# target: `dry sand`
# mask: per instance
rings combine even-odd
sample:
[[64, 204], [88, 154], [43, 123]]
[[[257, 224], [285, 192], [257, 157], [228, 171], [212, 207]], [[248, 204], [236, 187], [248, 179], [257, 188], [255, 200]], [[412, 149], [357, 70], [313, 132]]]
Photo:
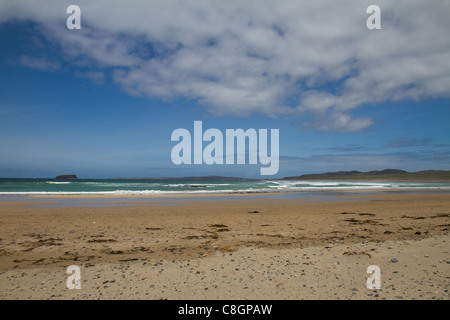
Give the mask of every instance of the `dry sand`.
[[[154, 201], [120, 199], [117, 204], [122, 206], [95, 207], [79, 205], [75, 207], [44, 207], [56, 202], [52, 199], [30, 199], [26, 201], [0, 203], [0, 299], [296, 299], [447, 299], [450, 282], [450, 239], [448, 231], [450, 216], [450, 197], [446, 194], [382, 194], [351, 197], [340, 196], [338, 201], [314, 201], [302, 199], [263, 199], [217, 197], [210, 200], [176, 200], [166, 198]], [[381, 268], [381, 289], [374, 290], [366, 289], [367, 268], [372, 264]], [[68, 290], [66, 268], [71, 265], [79, 265], [81, 272], [81, 289]]]

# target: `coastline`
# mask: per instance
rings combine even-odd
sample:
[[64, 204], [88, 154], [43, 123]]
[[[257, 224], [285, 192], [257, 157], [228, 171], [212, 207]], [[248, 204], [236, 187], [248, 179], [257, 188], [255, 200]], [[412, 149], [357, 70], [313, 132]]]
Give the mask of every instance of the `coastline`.
[[[450, 217], [450, 199], [447, 194], [432, 193], [414, 194], [383, 193], [367, 195], [363, 192], [355, 194], [333, 194], [338, 201], [323, 201], [311, 198], [254, 198], [250, 196], [226, 197], [170, 197], [139, 199], [135, 197], [106, 198], [98, 197], [91, 200], [100, 201], [110, 198], [112, 206], [102, 207], [85, 206], [81, 203], [65, 207], [44, 207], [52, 202], [52, 198], [29, 198], [25, 201], [3, 202], [0, 208], [0, 299], [64, 299], [72, 297], [79, 299], [186, 299], [259, 299], [349, 299], [394, 299], [398, 296], [408, 299], [448, 299], [450, 265], [448, 228]], [[384, 276], [393, 267], [390, 279], [383, 276], [382, 288], [376, 293], [366, 288], [366, 267], [371, 264], [379, 264]], [[83, 288], [79, 291], [66, 289], [66, 268], [73, 264], [81, 266], [83, 274]], [[402, 294], [385, 289], [392, 285], [403, 290]], [[397, 258], [401, 263], [393, 264], [391, 258]], [[333, 279], [337, 277], [341, 283], [339, 287]], [[53, 198], [65, 201], [71, 198]], [[430, 291], [430, 286], [436, 286], [436, 290]]]
[[198, 191], [176, 191], [157, 193], [150, 193], [143, 191], [121, 192], [122, 191], [112, 192], [18, 192], [0, 193], [0, 201], [9, 197], [24, 197], [21, 199], [34, 198], [172, 198], [195, 197], [217, 197], [252, 196], [259, 195], [263, 197], [267, 196], [304, 194], [309, 195], [317, 194], [317, 195], [330, 193], [338, 195], [349, 194], [388, 194], [392, 193], [413, 194], [429, 194], [450, 193], [450, 188], [431, 187], [423, 188], [419, 187], [411, 188], [330, 188], [332, 187], [314, 190], [308, 189], [303, 190], [295, 189], [273, 190], [263, 189], [265, 190], [226, 190], [206, 191], [202, 190]]
[[369, 180], [351, 180], [347, 179], [339, 180], [282, 180], [278, 179], [260, 180], [220, 180], [203, 179], [199, 178], [189, 180], [185, 178], [165, 180], [149, 179], [128, 180], [124, 179], [82, 179], [62, 181], [54, 179], [0, 179], [0, 202], [4, 197], [13, 196], [50, 197], [159, 197], [204, 197], [209, 196], [260, 195], [291, 194], [336, 193], [404, 192], [412, 193], [433, 192], [450, 192], [450, 180], [441, 180], [432, 182], [428, 180], [403, 181], [398, 179], [388, 180], [373, 179]]

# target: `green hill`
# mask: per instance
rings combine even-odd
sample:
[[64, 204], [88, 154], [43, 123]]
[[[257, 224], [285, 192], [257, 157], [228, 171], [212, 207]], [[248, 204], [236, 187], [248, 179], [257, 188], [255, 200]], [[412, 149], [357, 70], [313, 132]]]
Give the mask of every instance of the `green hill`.
[[283, 178], [282, 180], [409, 180], [413, 181], [438, 180], [450, 180], [450, 171], [427, 170], [415, 172], [408, 172], [403, 170], [393, 169], [387, 169], [379, 171], [377, 170], [368, 172], [350, 171], [344, 171], [330, 172], [318, 174], [308, 174]]

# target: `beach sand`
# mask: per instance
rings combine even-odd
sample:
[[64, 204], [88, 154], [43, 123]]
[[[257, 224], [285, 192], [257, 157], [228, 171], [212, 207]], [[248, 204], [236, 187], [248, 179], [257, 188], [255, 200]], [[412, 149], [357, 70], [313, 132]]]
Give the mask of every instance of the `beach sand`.
[[[0, 299], [294, 299], [449, 299], [450, 275], [450, 237], [448, 232], [450, 217], [450, 198], [448, 194], [384, 194], [353, 196], [339, 195], [334, 199], [277, 199], [242, 197], [213, 197], [209, 200], [165, 198], [149, 201], [142, 199], [120, 199], [112, 206], [93, 206], [92, 197], [89, 205], [59, 206], [55, 198], [32, 198], [22, 201], [0, 202]], [[81, 269], [81, 289], [68, 290], [66, 268], [75, 264]], [[381, 270], [381, 289], [366, 289], [369, 265], [378, 265]]]

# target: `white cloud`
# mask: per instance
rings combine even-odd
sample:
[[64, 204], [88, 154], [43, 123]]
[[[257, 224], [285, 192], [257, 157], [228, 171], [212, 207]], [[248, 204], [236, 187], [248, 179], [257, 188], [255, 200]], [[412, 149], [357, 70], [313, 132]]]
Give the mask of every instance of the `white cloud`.
[[90, 71], [83, 72], [77, 71], [74, 73], [76, 77], [81, 78], [85, 78], [89, 79], [95, 83], [96, 84], [103, 84], [105, 81], [105, 77], [104, 73], [100, 72]]
[[182, 97], [198, 100], [209, 112], [219, 115], [247, 115], [257, 112], [273, 117], [286, 116], [300, 119], [311, 114], [315, 121], [308, 122], [320, 130], [361, 131], [373, 124], [373, 119], [353, 117], [352, 111], [362, 105], [409, 99], [417, 100], [450, 96], [450, 2], [445, 0], [377, 1], [381, 9], [381, 30], [366, 29], [367, 8], [373, 2], [360, 0], [286, 1], [243, 0], [237, 1], [194, 0], [190, 1], [121, 1], [117, 0], [77, 1], [82, 11], [82, 30], [66, 30], [65, 25], [67, 1], [41, 1], [17, 0], [0, 3], [0, 23], [14, 18], [36, 21], [47, 38], [61, 45], [66, 59], [73, 62], [92, 65], [99, 69], [112, 68], [113, 79], [127, 91], [134, 94], [165, 99]]
[[23, 66], [38, 70], [45, 71], [58, 71], [61, 67], [61, 65], [59, 61], [51, 61], [46, 58], [38, 58], [26, 55], [22, 55], [19, 59], [18, 63]]

